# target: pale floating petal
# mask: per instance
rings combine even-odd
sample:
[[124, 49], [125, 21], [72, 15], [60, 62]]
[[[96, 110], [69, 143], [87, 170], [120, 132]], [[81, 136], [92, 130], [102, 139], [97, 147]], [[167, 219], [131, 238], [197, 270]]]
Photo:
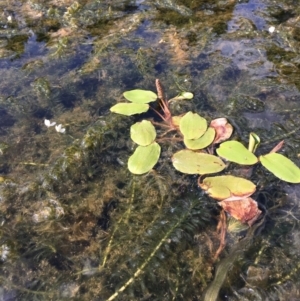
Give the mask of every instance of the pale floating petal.
[[61, 133], [65, 133], [65, 128], [62, 127], [62, 124], [58, 124], [60, 125], [56, 125], [55, 128], [57, 132]]
[[51, 121], [47, 119], [45, 119], [44, 122], [44, 124], [48, 127], [54, 126], [56, 123], [57, 122], [52, 122], [51, 124]]

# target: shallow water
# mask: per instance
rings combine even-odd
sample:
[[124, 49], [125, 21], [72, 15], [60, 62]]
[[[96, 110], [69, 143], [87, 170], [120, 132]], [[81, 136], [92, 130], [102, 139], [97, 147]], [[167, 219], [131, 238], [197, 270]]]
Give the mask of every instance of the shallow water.
[[[176, 147], [170, 143], [163, 148], [161, 159], [153, 172], [143, 176], [133, 176], [128, 172], [126, 163], [134, 148], [129, 138], [130, 124], [140, 119], [118, 116], [110, 113], [109, 108], [121, 99], [124, 91], [136, 88], [155, 90], [155, 79], [160, 78], [169, 99], [184, 90], [194, 92], [194, 100], [176, 104], [172, 109], [179, 114], [192, 109], [210, 120], [217, 117], [226, 117], [235, 127], [234, 138], [247, 144], [249, 132], [253, 131], [261, 137], [262, 143], [258, 154], [269, 152], [281, 139], [286, 140], [282, 152], [300, 166], [299, 74], [300, 10], [297, 0], [206, 1], [161, 0], [151, 1], [41, 1], [0, 1], [0, 229], [0, 300], [264, 300], [300, 300], [299, 290], [300, 198], [299, 184], [285, 184], [258, 166], [249, 177], [258, 187], [255, 198], [264, 212], [264, 219], [251, 229], [227, 234], [226, 246], [217, 261], [213, 260], [219, 241], [216, 225], [220, 210], [216, 202], [204, 195], [197, 185], [197, 178], [173, 171], [170, 158]], [[45, 118], [60, 124], [67, 130], [59, 134], [54, 127], [47, 128], [44, 123]], [[236, 174], [242, 172], [235, 165], [227, 171]], [[268, 32], [272, 25], [276, 31]]]

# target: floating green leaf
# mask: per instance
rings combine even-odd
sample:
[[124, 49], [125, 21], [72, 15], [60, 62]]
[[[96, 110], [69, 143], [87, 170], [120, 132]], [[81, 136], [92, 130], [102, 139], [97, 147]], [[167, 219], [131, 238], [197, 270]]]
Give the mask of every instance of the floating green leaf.
[[290, 183], [300, 183], [300, 171], [299, 167], [294, 164], [291, 160], [284, 156], [280, 154], [276, 153], [268, 153], [270, 154], [263, 155], [259, 157], [259, 159], [262, 165], [277, 177], [280, 179]]
[[143, 174], [151, 170], [157, 162], [159, 158], [161, 149], [159, 145], [155, 142], [153, 142], [153, 143], [147, 146], [138, 146], [133, 154], [129, 157], [128, 164], [128, 168], [131, 173], [136, 174]]
[[196, 113], [188, 112], [181, 118], [180, 123], [180, 130], [186, 139], [197, 139], [199, 138], [206, 132], [207, 128], [207, 121]]
[[226, 176], [206, 177], [200, 185], [200, 187], [204, 190], [213, 198], [219, 200], [236, 200], [248, 197], [254, 193], [257, 187], [250, 181], [243, 178], [233, 176], [229, 175], [224, 175]]
[[181, 93], [169, 101], [182, 100], [189, 100], [193, 98], [194, 97], [193, 93], [189, 92], [181, 92]]
[[189, 92], [182, 92], [177, 96], [181, 98], [179, 99], [185, 99], [189, 100], [193, 98], [194, 97], [193, 93]]
[[172, 161], [174, 168], [183, 173], [190, 174], [201, 174], [201, 175], [205, 174], [216, 173], [221, 171], [225, 168], [225, 164], [219, 157], [212, 155], [204, 153], [200, 153], [194, 152], [190, 150], [181, 150], [173, 155]]
[[244, 145], [237, 141], [226, 141], [225, 143], [224, 141], [216, 151], [219, 156], [229, 161], [244, 165], [252, 165], [258, 162], [258, 161], [257, 157], [244, 146]]
[[150, 144], [155, 140], [156, 136], [156, 132], [154, 127], [150, 121], [144, 120], [142, 122], [138, 122], [132, 125], [130, 131], [131, 139], [136, 143], [142, 146], [146, 146]]
[[140, 114], [148, 111], [149, 107], [149, 105], [147, 104], [127, 103], [119, 103], [110, 108], [110, 111], [116, 113], [124, 115], [129, 116], [136, 114]]
[[133, 103], [144, 104], [156, 101], [157, 100], [157, 96], [154, 92], [146, 90], [136, 89], [134, 90], [132, 90], [124, 92], [123, 95], [125, 98]]
[[213, 142], [215, 135], [215, 130], [216, 129], [209, 127], [205, 133], [204, 134], [204, 135], [197, 139], [188, 139], [184, 138], [184, 143], [186, 146], [188, 148], [193, 150], [202, 149], [208, 146]]

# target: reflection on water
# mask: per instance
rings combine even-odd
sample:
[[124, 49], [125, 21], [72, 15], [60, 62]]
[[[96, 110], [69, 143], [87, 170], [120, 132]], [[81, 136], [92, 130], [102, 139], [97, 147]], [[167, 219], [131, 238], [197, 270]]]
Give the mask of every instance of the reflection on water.
[[236, 5], [233, 12], [233, 17], [228, 23], [228, 32], [232, 32], [240, 29], [241, 25], [244, 26], [248, 21], [253, 30], [261, 30], [265, 29], [266, 24], [266, 20], [264, 16], [266, 9], [268, 3], [263, 1], [257, 0], [251, 0], [247, 1], [240, 1]]
[[[216, 226], [220, 208], [199, 190], [194, 177], [186, 177], [174, 171], [169, 161], [175, 145], [166, 147], [154, 172], [138, 177], [128, 174], [126, 162], [134, 147], [128, 139], [131, 119], [109, 114], [109, 107], [121, 100], [123, 91], [135, 88], [154, 89], [155, 78], [160, 78], [169, 97], [183, 90], [194, 92], [194, 100], [172, 107], [179, 114], [193, 109], [206, 118], [227, 117], [235, 128], [235, 138], [246, 144], [250, 130], [256, 132], [262, 139], [261, 153], [267, 152], [281, 139], [285, 139], [284, 153], [300, 167], [299, 128], [299, 7], [290, 1], [257, 0], [243, 1], [177, 1], [173, 0], [127, 1], [5, 1], [0, 2], [0, 174], [0, 300], [204, 300], [266, 300], [299, 300], [299, 185], [284, 184], [259, 167], [252, 172], [251, 180], [259, 186], [255, 198], [266, 215], [249, 231], [239, 227], [237, 232], [228, 232], [226, 248], [216, 263], [212, 261], [219, 242]], [[46, 118], [67, 130], [62, 133], [44, 123]], [[242, 173], [236, 166], [230, 166], [227, 173]], [[275, 26], [274, 34], [268, 31], [269, 26]], [[236, 228], [230, 220], [230, 229]]]

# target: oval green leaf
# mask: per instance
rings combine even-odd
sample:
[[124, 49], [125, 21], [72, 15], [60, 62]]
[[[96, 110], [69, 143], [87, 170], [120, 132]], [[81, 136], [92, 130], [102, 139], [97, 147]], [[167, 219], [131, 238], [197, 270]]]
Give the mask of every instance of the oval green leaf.
[[182, 92], [179, 94], [179, 98], [180, 97], [183, 99], [189, 100], [193, 98], [194, 97], [193, 93], [189, 92]]
[[207, 121], [196, 113], [188, 112], [181, 118], [180, 123], [180, 130], [186, 139], [197, 139], [199, 138], [206, 132], [207, 128]]
[[124, 92], [123, 95], [125, 98], [133, 103], [144, 104], [156, 101], [157, 100], [157, 96], [154, 92], [146, 90], [136, 89], [134, 90], [132, 90]]
[[294, 164], [291, 160], [284, 156], [280, 154], [276, 153], [268, 153], [270, 154], [263, 155], [259, 157], [259, 159], [262, 165], [277, 177], [282, 180], [291, 183], [300, 183], [300, 170], [298, 166]]
[[111, 112], [124, 115], [129, 116], [136, 114], [140, 114], [148, 111], [150, 105], [146, 104], [127, 103], [119, 103], [110, 108], [110, 110]]
[[193, 93], [189, 92], [181, 92], [181, 93], [172, 99], [173, 100], [189, 100], [193, 98], [194, 97]]
[[252, 165], [257, 163], [258, 162], [258, 158], [244, 146], [244, 145], [237, 141], [227, 141], [222, 143], [221, 143], [219, 148], [216, 151], [219, 156], [229, 161], [237, 163], [243, 165]]
[[138, 146], [133, 154], [129, 157], [128, 164], [128, 168], [131, 173], [140, 175], [145, 173], [149, 171], [154, 167], [157, 162], [159, 158], [161, 149], [159, 145], [155, 142], [153, 142], [153, 143], [147, 146]]
[[204, 190], [209, 194], [209, 196], [217, 200], [235, 200], [248, 197], [254, 193], [257, 187], [250, 181], [243, 178], [233, 176], [229, 175], [224, 175], [226, 176], [206, 177], [200, 185], [200, 187]]
[[184, 138], [184, 143], [186, 146], [188, 148], [193, 150], [202, 149], [208, 146], [213, 142], [215, 135], [215, 130], [216, 129], [209, 127], [205, 133], [204, 134], [204, 135], [197, 139], [188, 139]]
[[136, 143], [142, 146], [146, 146], [150, 144], [155, 140], [156, 136], [156, 132], [154, 127], [150, 121], [144, 120], [142, 122], [138, 122], [132, 125], [130, 129], [130, 135], [132, 140]]
[[194, 152], [190, 150], [181, 150], [173, 155], [172, 160], [173, 165], [175, 169], [183, 173], [190, 174], [201, 174], [201, 175], [205, 174], [216, 173], [222, 171], [225, 167], [224, 162], [219, 158], [213, 155], [208, 154], [204, 153], [200, 153]]

